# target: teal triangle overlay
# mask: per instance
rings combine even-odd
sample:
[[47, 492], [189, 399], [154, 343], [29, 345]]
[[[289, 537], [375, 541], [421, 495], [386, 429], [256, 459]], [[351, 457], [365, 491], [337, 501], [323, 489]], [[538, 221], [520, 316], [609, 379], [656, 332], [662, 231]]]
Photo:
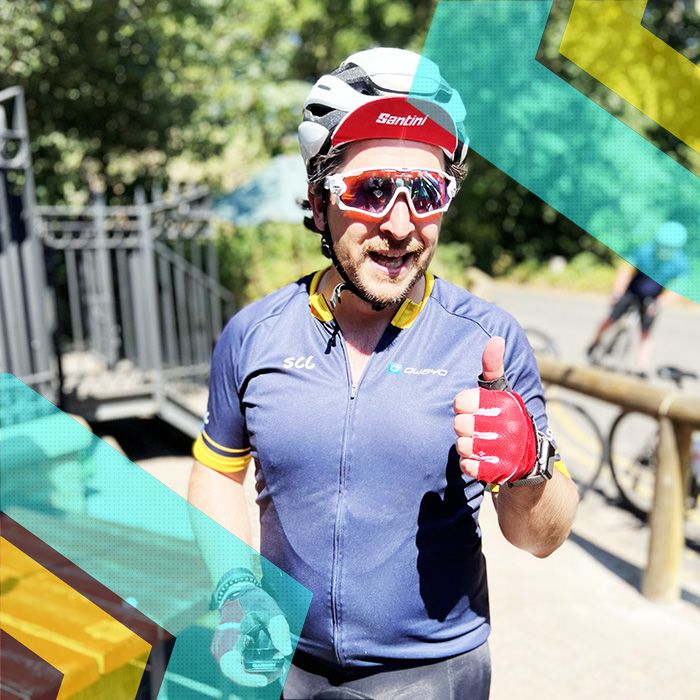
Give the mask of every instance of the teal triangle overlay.
[[[0, 509], [9, 516], [177, 638], [172, 658], [177, 660], [177, 674], [202, 680], [202, 668], [209, 667], [212, 685], [221, 681], [216, 667], [210, 663], [209, 644], [216, 614], [207, 612], [213, 585], [192, 533], [191, 520], [206, 539], [206, 545], [227, 554], [232, 567], [258, 565], [275, 590], [275, 600], [288, 618], [294, 647], [310, 605], [311, 592], [187, 502], [154, 477], [119, 453], [12, 375], [0, 373]], [[279, 698], [280, 688], [277, 683], [262, 689], [235, 688], [235, 698]], [[209, 627], [206, 644], [180, 644], [180, 638], [193, 638], [189, 631]]]
[[[536, 56], [553, 0], [443, 0], [438, 4], [422, 55], [438, 64], [444, 78], [461, 93], [467, 112], [465, 127], [471, 146], [492, 163], [662, 285], [693, 300], [700, 301], [700, 179], [537, 61]], [[681, 222], [689, 232], [686, 248], [673, 252], [656, 250], [654, 240], [659, 225], [670, 220]]]

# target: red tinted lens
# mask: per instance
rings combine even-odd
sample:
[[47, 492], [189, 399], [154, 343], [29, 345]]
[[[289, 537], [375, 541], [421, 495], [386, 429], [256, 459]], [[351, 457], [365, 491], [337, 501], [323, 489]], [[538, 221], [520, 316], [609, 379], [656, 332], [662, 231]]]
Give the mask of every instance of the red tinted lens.
[[343, 178], [347, 188], [340, 198], [347, 205], [351, 207], [374, 213], [383, 212], [393, 196], [396, 189], [396, 185], [391, 173], [379, 172], [368, 172], [349, 176]]
[[426, 213], [442, 208], [448, 203], [447, 181], [441, 173], [426, 171], [367, 171], [342, 177], [347, 189], [340, 197], [341, 201], [348, 206], [372, 213], [381, 213], [386, 209], [398, 187], [404, 187], [409, 190], [414, 208], [418, 214]]

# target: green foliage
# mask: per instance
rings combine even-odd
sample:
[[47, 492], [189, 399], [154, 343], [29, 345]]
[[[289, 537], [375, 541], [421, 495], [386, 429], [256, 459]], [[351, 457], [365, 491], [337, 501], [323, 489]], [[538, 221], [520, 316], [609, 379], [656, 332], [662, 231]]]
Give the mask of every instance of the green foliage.
[[[86, 189], [106, 190], [109, 199], [129, 201], [134, 187], [166, 180], [207, 182], [216, 189], [232, 190], [274, 154], [297, 149], [295, 134], [309, 82], [334, 67], [350, 53], [379, 44], [421, 50], [437, 0], [118, 0], [13, 0], [0, 3], [0, 88], [20, 83], [26, 90], [38, 196], [41, 203], [86, 199]], [[499, 275], [535, 268], [555, 254], [577, 261], [582, 250], [608, 263], [612, 256], [606, 248], [476, 154], [469, 154], [470, 173], [444, 223], [441, 244], [434, 264], [437, 272], [459, 284], [469, 264]], [[269, 225], [254, 229], [223, 227], [218, 240], [226, 284], [242, 299], [248, 299], [325, 263], [318, 250], [318, 239], [301, 227]], [[678, 0], [651, 0], [645, 21], [662, 39], [697, 63], [700, 29], [697, 13]], [[605, 108], [635, 123], [683, 163], [699, 157], [658, 129], [654, 130], [604, 88], [560, 59], [554, 42], [543, 42], [543, 61], [588, 94], [609, 100]], [[566, 12], [552, 14], [552, 32], [561, 31]], [[557, 148], [557, 144], [536, 142], [540, 148]], [[568, 0], [558, 0], [562, 10]]]
[[603, 262], [597, 255], [590, 251], [583, 251], [573, 257], [564, 265], [560, 267], [551, 261], [541, 262], [533, 258], [526, 260], [503, 271], [503, 277], [515, 282], [535, 284], [550, 287], [579, 291], [608, 293], [613, 285], [615, 274], [615, 266], [609, 262]]
[[300, 224], [280, 224], [271, 222], [255, 227], [235, 227], [222, 223], [217, 233], [217, 246], [221, 270], [221, 282], [233, 292], [239, 306], [264, 295], [310, 272], [327, 266], [330, 262], [320, 253], [320, 238]]

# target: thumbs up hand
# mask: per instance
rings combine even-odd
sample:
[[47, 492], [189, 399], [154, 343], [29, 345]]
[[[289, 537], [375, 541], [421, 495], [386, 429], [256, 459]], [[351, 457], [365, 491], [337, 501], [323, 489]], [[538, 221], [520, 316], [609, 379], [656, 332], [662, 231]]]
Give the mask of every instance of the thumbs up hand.
[[[534, 424], [520, 396], [511, 390], [489, 390], [482, 387], [462, 391], [455, 396], [454, 405], [455, 414], [454, 429], [457, 437], [456, 446], [460, 459], [460, 467], [464, 473], [481, 481], [499, 484], [516, 481], [529, 473], [535, 465], [537, 454], [537, 444]], [[487, 342], [482, 355], [482, 381], [493, 382], [503, 376], [505, 344], [504, 338], [494, 336]]]

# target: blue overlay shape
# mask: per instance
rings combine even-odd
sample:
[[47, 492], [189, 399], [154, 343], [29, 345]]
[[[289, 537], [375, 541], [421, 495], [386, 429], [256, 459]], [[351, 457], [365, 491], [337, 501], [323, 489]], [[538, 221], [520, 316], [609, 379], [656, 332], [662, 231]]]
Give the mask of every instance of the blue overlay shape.
[[[230, 554], [231, 567], [248, 566], [252, 557], [267, 578], [275, 579], [276, 601], [289, 622], [294, 647], [310, 605], [312, 593], [152, 476], [10, 374], [0, 374], [0, 509], [10, 517], [177, 638], [169, 667], [177, 664], [177, 676], [193, 678], [215, 687], [227, 685], [208, 652], [216, 614], [207, 612], [213, 586], [189, 524], [195, 521], [210, 545]], [[280, 697], [280, 686], [276, 683], [261, 689], [235, 687], [236, 697], [254, 700]], [[192, 644], [193, 630], [209, 629], [204, 643]]]
[[[467, 109], [465, 128], [472, 147], [492, 163], [661, 284], [695, 301], [700, 300], [700, 179], [537, 61], [536, 56], [553, 0], [443, 0], [438, 4], [422, 55], [438, 64], [445, 79], [460, 92]], [[668, 267], [661, 257], [646, 254], [660, 225], [669, 220], [680, 221], [688, 231], [688, 242], [682, 252], [685, 273], [666, 280]]]

